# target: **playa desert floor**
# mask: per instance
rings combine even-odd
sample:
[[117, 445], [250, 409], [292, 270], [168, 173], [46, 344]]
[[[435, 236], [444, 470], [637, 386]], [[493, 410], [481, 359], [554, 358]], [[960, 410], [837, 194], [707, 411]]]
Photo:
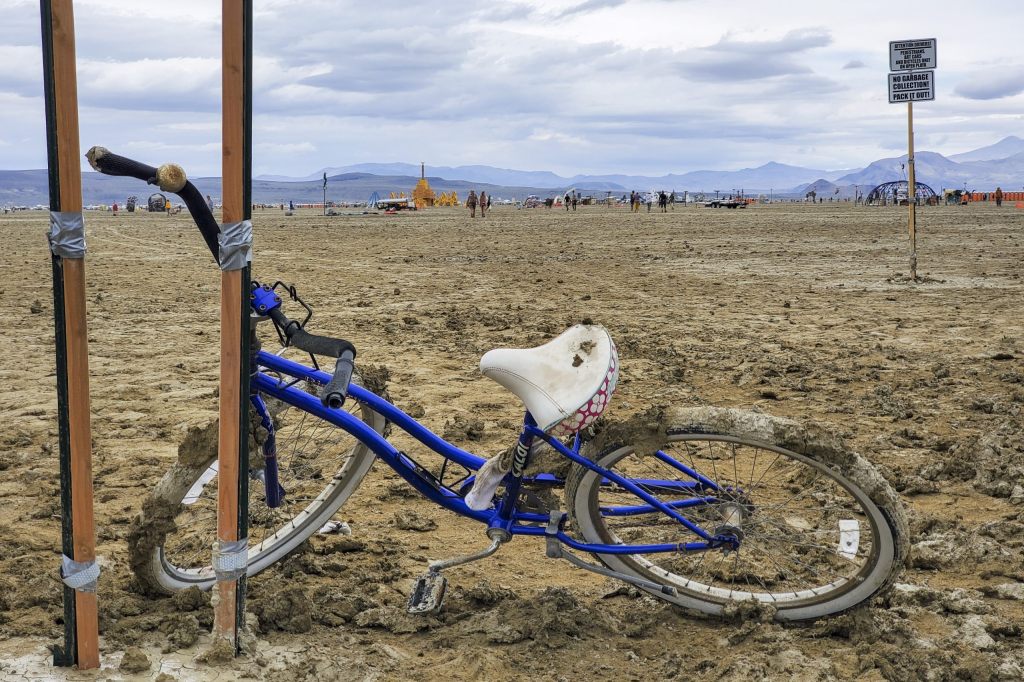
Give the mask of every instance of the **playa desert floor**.
[[[201, 661], [213, 613], [204, 594], [155, 599], [140, 594], [128, 566], [128, 530], [145, 496], [174, 461], [187, 427], [207, 425], [216, 416], [219, 275], [187, 216], [88, 213], [88, 308], [98, 549], [104, 570], [99, 589], [103, 671], [90, 673], [49, 669], [47, 647], [60, 637], [59, 508], [51, 278], [44, 211], [0, 216], [0, 415], [0, 678], [165, 679], [593, 680], [597, 679], [1018, 680], [1024, 669], [1024, 210], [979, 205], [920, 209], [920, 284], [907, 283], [906, 209], [827, 204], [754, 206], [746, 210], [679, 208], [665, 215], [589, 206], [580, 211], [494, 209], [484, 220], [450, 208], [408, 214], [329, 217], [256, 212], [254, 278], [292, 282], [316, 311], [311, 330], [348, 337], [358, 346], [360, 364], [387, 367], [396, 404], [423, 414], [423, 423], [486, 456], [508, 445], [520, 415], [516, 400], [477, 372], [478, 357], [489, 348], [536, 346], [584, 317], [607, 326], [618, 344], [623, 374], [608, 417], [625, 418], [653, 405], [716, 405], [752, 409], [830, 425], [888, 476], [909, 510], [912, 549], [909, 565], [892, 594], [857, 612], [808, 626], [784, 626], [755, 619], [703, 620], [545, 556], [542, 542], [519, 538], [490, 559], [451, 572], [450, 598], [439, 617], [416, 619], [403, 614], [408, 590], [427, 561], [486, 547], [483, 530], [415, 497], [379, 462], [337, 518], [351, 524], [352, 536], [316, 536], [295, 554], [250, 581], [249, 609], [258, 617], [255, 652], [237, 661]], [[412, 441], [398, 439], [416, 457]]]

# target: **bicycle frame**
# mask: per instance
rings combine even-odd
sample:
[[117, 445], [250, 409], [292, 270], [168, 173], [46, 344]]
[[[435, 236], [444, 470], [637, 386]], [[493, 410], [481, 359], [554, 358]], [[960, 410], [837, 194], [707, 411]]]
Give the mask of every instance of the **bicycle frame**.
[[[341, 428], [364, 444], [419, 492], [435, 503], [457, 514], [505, 531], [510, 535], [553, 536], [571, 549], [598, 554], [624, 554], [703, 551], [738, 544], [734, 538], [712, 535], [680, 514], [676, 510], [719, 502], [713, 495], [690, 498], [666, 503], [649, 494], [632, 481], [599, 466], [579, 453], [581, 441], [578, 435], [570, 448], [539, 429], [530, 414], [526, 413], [520, 440], [528, 449], [532, 440], [540, 439], [567, 458], [601, 475], [603, 484], [616, 484], [635, 494], [644, 504], [602, 510], [609, 515], [636, 515], [658, 511], [674, 519], [701, 539], [695, 542], [642, 545], [588, 543], [577, 541], [563, 531], [564, 513], [555, 528], [550, 528], [548, 515], [522, 511], [517, 508], [518, 493], [523, 476], [521, 471], [507, 479], [506, 490], [494, 509], [481, 511], [470, 509], [459, 492], [453, 490], [358, 418], [344, 410], [325, 408], [319, 399], [282, 380], [284, 376], [323, 384], [331, 379], [328, 374], [261, 350], [255, 361], [260, 370], [254, 375], [253, 386], [261, 392]], [[353, 383], [350, 387], [349, 398], [365, 405], [436, 453], [471, 471], [477, 471], [487, 460], [447, 442], [388, 401]], [[692, 482], [661, 481], [659, 485], [701, 492], [719, 490], [714, 482], [659, 451], [656, 456], [691, 478]]]

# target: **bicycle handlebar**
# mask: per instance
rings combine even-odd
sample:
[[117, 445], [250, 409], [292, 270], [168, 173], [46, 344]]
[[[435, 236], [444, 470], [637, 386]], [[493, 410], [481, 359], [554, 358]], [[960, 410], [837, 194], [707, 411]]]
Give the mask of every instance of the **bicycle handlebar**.
[[[103, 174], [112, 176], [133, 177], [149, 184], [160, 186], [161, 190], [177, 194], [185, 203], [215, 261], [219, 262], [219, 226], [210, 209], [200, 192], [187, 178], [184, 170], [178, 164], [165, 164], [156, 168], [113, 153], [103, 147], [94, 146], [85, 154], [93, 169]], [[305, 331], [300, 323], [289, 319], [279, 307], [269, 310], [268, 314], [285, 336], [287, 343], [309, 353], [336, 358], [336, 363], [332, 378], [322, 391], [321, 401], [324, 406], [337, 409], [342, 406], [347, 396], [348, 388], [354, 370], [355, 346], [346, 340], [311, 334]]]
[[332, 378], [322, 391], [320, 397], [322, 403], [325, 407], [340, 408], [347, 398], [348, 388], [354, 369], [354, 361], [356, 350], [353, 344], [346, 340], [311, 334], [302, 329], [298, 322], [288, 318], [280, 308], [272, 308], [267, 314], [284, 334], [288, 344], [308, 353], [336, 358], [336, 362]]
[[161, 190], [178, 195], [184, 202], [190, 214], [200, 231], [207, 246], [215, 260], [219, 263], [218, 224], [201, 193], [187, 178], [184, 170], [176, 164], [165, 164], [156, 168], [113, 153], [101, 146], [94, 146], [85, 154], [93, 169], [103, 174], [112, 176], [133, 177], [149, 184], [158, 186]]

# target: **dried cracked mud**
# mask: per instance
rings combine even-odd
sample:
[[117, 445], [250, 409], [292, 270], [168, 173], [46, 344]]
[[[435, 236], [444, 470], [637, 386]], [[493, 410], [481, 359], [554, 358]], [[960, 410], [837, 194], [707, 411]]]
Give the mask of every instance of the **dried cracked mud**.
[[[0, 434], [0, 679], [549, 680], [577, 679], [1020, 680], [1024, 669], [1024, 211], [986, 206], [923, 208], [919, 215], [920, 284], [907, 283], [905, 213], [898, 209], [780, 204], [738, 211], [685, 208], [661, 216], [588, 206], [578, 213], [498, 208], [482, 220], [448, 208], [396, 216], [336, 217], [257, 211], [254, 277], [294, 283], [316, 312], [312, 329], [349, 338], [395, 400], [434, 430], [485, 456], [504, 450], [520, 417], [515, 401], [476, 371], [480, 354], [495, 346], [534, 346], [587, 317], [608, 327], [618, 346], [623, 374], [608, 417], [621, 420], [643, 414], [651, 405], [733, 407], [828, 424], [890, 479], [906, 506], [912, 547], [908, 567], [887, 597], [848, 615], [802, 627], [777, 625], [757, 609], [734, 609], [720, 621], [694, 618], [627, 587], [543, 558], [543, 543], [520, 538], [490, 559], [451, 572], [448, 603], [437, 616], [411, 617], [403, 610], [408, 591], [429, 560], [486, 547], [481, 527], [432, 508], [379, 463], [336, 519], [350, 525], [353, 535], [320, 535], [250, 582], [249, 610], [255, 641], [251, 655], [231, 661], [209, 646], [210, 597], [195, 590], [164, 598], [142, 595], [129, 570], [130, 523], [187, 438], [193, 445], [216, 415], [219, 277], [186, 216], [87, 213], [89, 326], [98, 550], [104, 571], [99, 590], [103, 669], [95, 673], [49, 668], [47, 647], [60, 638], [59, 510], [52, 304], [44, 212], [0, 216], [0, 376], [5, 427]], [[435, 462], [399, 433], [394, 442], [424, 462]]]

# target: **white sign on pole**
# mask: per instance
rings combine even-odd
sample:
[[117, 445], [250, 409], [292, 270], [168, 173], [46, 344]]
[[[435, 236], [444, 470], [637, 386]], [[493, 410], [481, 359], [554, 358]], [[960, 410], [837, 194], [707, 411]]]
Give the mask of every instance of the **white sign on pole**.
[[917, 72], [892, 73], [888, 74], [889, 98], [889, 103], [901, 103], [935, 100], [934, 71], [921, 71]]
[[915, 40], [895, 41], [890, 41], [890, 71], [923, 70], [936, 68], [936, 38]]

